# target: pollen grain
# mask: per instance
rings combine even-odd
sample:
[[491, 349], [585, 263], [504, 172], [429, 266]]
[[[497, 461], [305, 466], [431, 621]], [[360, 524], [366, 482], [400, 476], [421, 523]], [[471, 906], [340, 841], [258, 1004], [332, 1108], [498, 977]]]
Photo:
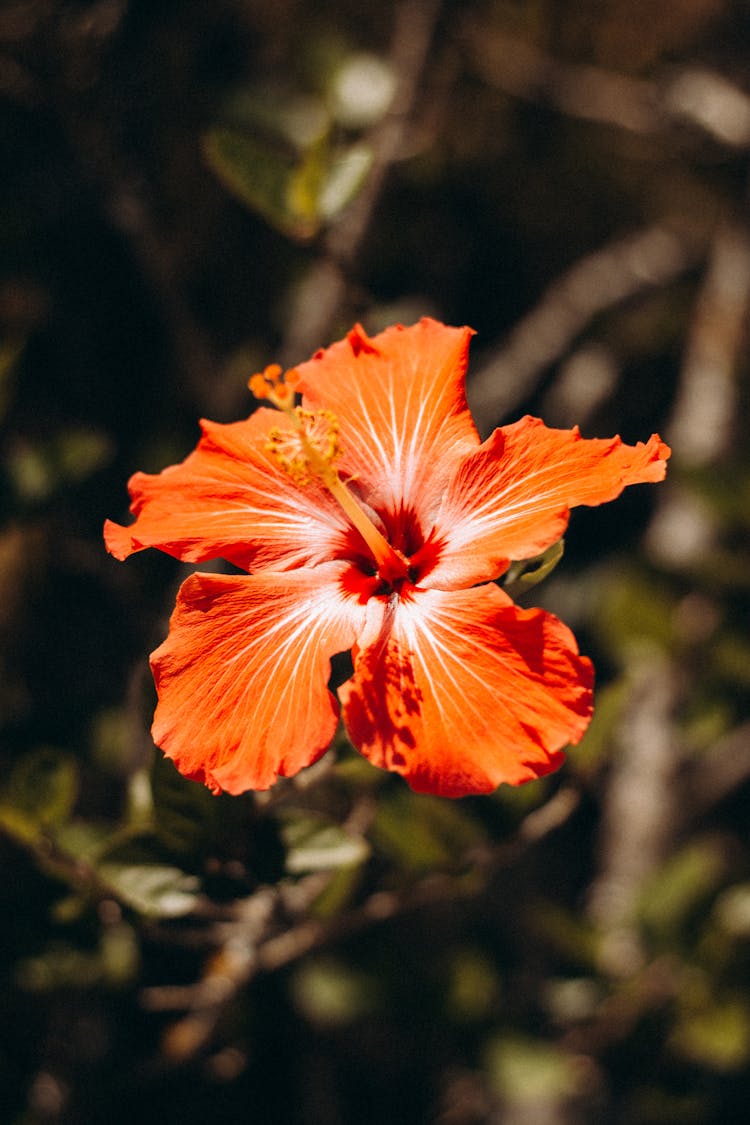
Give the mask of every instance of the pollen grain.
[[304, 485], [315, 479], [321, 479], [324, 484], [329, 485], [331, 474], [335, 474], [334, 464], [341, 454], [338, 438], [339, 425], [336, 416], [328, 410], [308, 411], [299, 406], [286, 412], [292, 423], [292, 428], [273, 427], [269, 432], [265, 448], [279, 465], [297, 484]]

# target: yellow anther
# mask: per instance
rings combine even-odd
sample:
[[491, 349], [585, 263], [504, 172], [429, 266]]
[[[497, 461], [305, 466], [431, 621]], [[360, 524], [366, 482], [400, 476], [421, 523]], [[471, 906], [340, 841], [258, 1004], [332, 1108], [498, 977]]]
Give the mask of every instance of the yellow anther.
[[298, 485], [304, 486], [318, 479], [337, 501], [368, 546], [381, 574], [391, 581], [406, 576], [408, 566], [402, 556], [396, 552], [377, 528], [339, 476], [335, 463], [342, 454], [338, 438], [339, 425], [336, 416], [328, 410], [309, 411], [294, 405], [295, 389], [299, 382], [299, 372], [294, 368], [283, 374], [279, 364], [272, 364], [250, 378], [248, 385], [255, 397], [266, 400], [281, 410], [290, 422], [284, 428], [274, 427], [269, 431], [265, 448], [283, 471]]
[[325, 410], [313, 412], [298, 407], [288, 414], [293, 424], [291, 428], [282, 429], [275, 426], [269, 433], [265, 449], [272, 455], [279, 465], [297, 484], [304, 485], [317, 478], [327, 485], [332, 475], [336, 475], [333, 465], [341, 453], [338, 441], [338, 420], [332, 412]]
[[268, 395], [269, 387], [265, 379], [264, 375], [260, 373], [256, 373], [249, 378], [248, 382], [248, 386], [253, 395], [259, 399], [265, 399]]
[[255, 397], [262, 400], [266, 400], [286, 412], [290, 412], [294, 405], [294, 387], [300, 378], [295, 368], [283, 375], [280, 364], [271, 364], [266, 367], [263, 372], [252, 375], [248, 381], [249, 388]]

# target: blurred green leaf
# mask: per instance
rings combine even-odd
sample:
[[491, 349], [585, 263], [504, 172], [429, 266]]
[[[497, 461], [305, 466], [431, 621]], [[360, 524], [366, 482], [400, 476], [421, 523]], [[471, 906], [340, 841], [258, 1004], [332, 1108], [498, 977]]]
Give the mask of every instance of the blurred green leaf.
[[285, 810], [281, 830], [282, 838], [287, 849], [286, 868], [290, 874], [299, 874], [305, 872], [332, 870], [359, 864], [369, 856], [369, 845], [362, 837], [349, 834], [336, 824], [319, 817], [300, 812]]
[[206, 134], [203, 141], [203, 151], [208, 164], [227, 189], [243, 203], [285, 234], [297, 239], [306, 240], [314, 236], [320, 227], [320, 216], [316, 205], [322, 174], [317, 148], [313, 148], [310, 158], [301, 161], [294, 152], [273, 143], [228, 128], [217, 128]]
[[223, 101], [220, 110], [222, 126], [241, 134], [267, 138], [272, 141], [277, 139], [285, 142], [296, 151], [303, 150], [321, 137], [329, 129], [329, 114], [322, 99], [317, 95], [281, 87], [259, 89], [245, 85], [231, 91]]
[[321, 216], [326, 220], [334, 218], [354, 199], [363, 186], [372, 165], [373, 152], [366, 144], [356, 144], [335, 156], [327, 170], [319, 189], [318, 205]]
[[382, 801], [371, 830], [371, 836], [377, 848], [395, 860], [405, 871], [414, 872], [455, 866], [462, 861], [468, 848], [484, 842], [485, 837], [482, 828], [460, 805], [435, 798], [414, 794], [401, 790], [395, 791]]
[[544, 991], [545, 1006], [556, 1024], [568, 1027], [572, 1025], [586, 1023], [594, 1018], [603, 998], [603, 987], [592, 977], [565, 977], [548, 981]]
[[502, 585], [506, 592], [515, 599], [527, 592], [551, 574], [563, 557], [565, 545], [565, 539], [560, 539], [540, 555], [531, 559], [521, 560], [512, 563], [503, 579]]
[[136, 934], [132, 926], [122, 921], [116, 924], [105, 926], [102, 932], [100, 943], [100, 961], [105, 982], [111, 987], [120, 987], [126, 985], [135, 979], [140, 967], [140, 951]]
[[598, 955], [598, 937], [592, 925], [579, 911], [569, 910], [541, 899], [534, 903], [529, 915], [536, 936], [562, 956], [571, 964], [589, 970], [596, 968]]
[[574, 1094], [578, 1084], [577, 1073], [574, 1058], [550, 1044], [537, 1040], [510, 1036], [492, 1040], [487, 1044], [484, 1054], [484, 1064], [493, 1086], [501, 1096], [516, 1104], [526, 1105], [555, 1103]]
[[23, 959], [16, 967], [16, 979], [21, 988], [30, 992], [42, 992], [65, 988], [89, 988], [99, 983], [101, 972], [98, 958], [95, 953], [87, 953], [79, 950], [68, 944], [56, 942], [39, 955]]
[[70, 815], [78, 795], [78, 771], [76, 762], [70, 754], [52, 747], [44, 747], [31, 752], [19, 760], [14, 767], [2, 794], [2, 803], [18, 814], [28, 822], [46, 829], [62, 824]]
[[720, 895], [714, 907], [713, 914], [720, 928], [726, 933], [735, 938], [746, 940], [750, 939], [750, 883], [745, 882], [728, 888]]
[[119, 863], [109, 862], [102, 863], [97, 867], [100, 878], [112, 888], [119, 900], [142, 914], [160, 918], [176, 917], [189, 913], [195, 906], [199, 893], [199, 880], [175, 867], [157, 864], [141, 864], [124, 861]]
[[298, 155], [289, 147], [265, 138], [260, 138], [228, 128], [217, 128], [204, 136], [203, 147], [205, 158], [216, 175], [237, 198], [285, 234], [298, 240], [308, 240], [316, 235], [325, 222], [334, 218], [356, 195], [364, 183], [372, 163], [372, 152], [365, 144], [355, 144], [344, 150], [332, 150], [325, 132]]
[[597, 619], [601, 634], [618, 661], [625, 664], [633, 651], [633, 646], [648, 641], [663, 649], [669, 649], [674, 640], [674, 623], [677, 594], [669, 583], [655, 578], [644, 571], [618, 569], [604, 588], [602, 603]]
[[647, 1086], [635, 1090], [632, 1099], [631, 1119], [635, 1122], [651, 1125], [705, 1125], [714, 1120], [709, 1107], [710, 1100], [706, 1093], [700, 1090], [683, 1093], [654, 1086]]
[[719, 1072], [737, 1071], [745, 1067], [750, 1060], [750, 1013], [746, 1002], [736, 998], [710, 1004], [698, 1011], [688, 1011], [681, 1015], [670, 1039], [671, 1048], [680, 1056]]
[[153, 814], [157, 839], [171, 853], [179, 857], [197, 855], [214, 840], [222, 824], [222, 818], [227, 816], [234, 819], [241, 815], [242, 802], [215, 796], [202, 784], [185, 779], [165, 756], [159, 753], [155, 755], [150, 775], [153, 800]]
[[7, 804], [0, 801], [0, 827], [11, 837], [21, 844], [31, 846], [38, 840], [41, 834], [41, 827], [37, 822], [24, 813]]
[[487, 956], [478, 950], [464, 948], [457, 952], [449, 968], [446, 1007], [450, 1018], [464, 1022], [469, 1022], [486, 1019], [491, 1015], [498, 1005], [500, 992], [500, 982], [495, 968]]
[[654, 875], [643, 889], [639, 914], [644, 925], [663, 940], [675, 940], [686, 936], [688, 920], [694, 912], [712, 899], [725, 876], [728, 860], [720, 840], [703, 838], [693, 841], [669, 859]]
[[745, 689], [750, 688], [750, 642], [745, 634], [726, 631], [712, 650], [714, 669], [716, 674]]
[[344, 865], [332, 872], [330, 877], [322, 891], [315, 899], [311, 909], [316, 918], [331, 918], [341, 913], [351, 901], [361, 881], [363, 869], [361, 861], [352, 864]]
[[57, 436], [53, 449], [54, 458], [63, 481], [74, 483], [85, 479], [105, 464], [112, 455], [113, 449], [111, 441], [104, 433], [89, 427], [77, 427], [62, 430]]
[[141, 964], [137, 938], [131, 926], [123, 921], [103, 928], [97, 950], [81, 950], [67, 943], [55, 942], [40, 954], [23, 959], [15, 968], [16, 981], [22, 989], [31, 992], [45, 992], [54, 990], [75, 988], [84, 989], [103, 985], [110, 988], [118, 988], [128, 985], [135, 977]]
[[17, 438], [10, 443], [5, 453], [5, 467], [13, 490], [21, 501], [28, 503], [43, 501], [54, 492], [57, 482], [53, 468], [45, 451], [24, 440]]
[[98, 768], [117, 777], [125, 776], [133, 756], [132, 718], [125, 707], [102, 708], [91, 720], [89, 740], [91, 759]]
[[112, 455], [112, 445], [106, 435], [93, 428], [76, 427], [62, 430], [48, 441], [33, 441], [18, 436], [10, 443], [5, 454], [6, 468], [16, 493], [22, 501], [34, 503], [46, 500], [63, 487], [84, 480], [104, 465]]
[[372, 981], [363, 974], [353, 969], [343, 961], [331, 958], [317, 958], [302, 965], [294, 975], [292, 982], [292, 994], [296, 1008], [311, 1022], [322, 1027], [336, 1027], [350, 1023], [372, 1010], [375, 1000], [375, 991]]
[[301, 237], [305, 237], [304, 232], [305, 223], [309, 225], [311, 234], [316, 234], [321, 225], [323, 217], [320, 205], [320, 193], [325, 178], [328, 155], [327, 137], [323, 136], [308, 147], [294, 165], [289, 175], [284, 198], [285, 205], [291, 216], [300, 222]]
[[56, 830], [56, 841], [60, 848], [69, 855], [77, 859], [92, 861], [105, 850], [112, 838], [113, 832], [112, 824], [108, 822], [95, 822], [78, 818], [67, 821]]

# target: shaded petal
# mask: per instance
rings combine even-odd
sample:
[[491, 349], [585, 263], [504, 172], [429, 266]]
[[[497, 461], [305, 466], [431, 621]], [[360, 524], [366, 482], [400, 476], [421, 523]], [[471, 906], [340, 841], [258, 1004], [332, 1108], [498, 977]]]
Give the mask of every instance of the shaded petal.
[[280, 412], [261, 407], [247, 420], [225, 425], [202, 420], [203, 435], [196, 449], [181, 464], [170, 466], [157, 475], [136, 473], [128, 483], [136, 522], [126, 528], [107, 520], [104, 538], [109, 552], [120, 560], [147, 547], [156, 547], [184, 561], [197, 562], [220, 557], [246, 569], [251, 567], [283, 569], [332, 559], [343, 553], [350, 530], [346, 517], [326, 489], [314, 481], [302, 488], [278, 467], [265, 448], [270, 429], [285, 424]]
[[339, 466], [343, 477], [353, 478], [352, 485], [374, 511], [397, 514], [404, 508], [424, 518], [433, 517], [441, 494], [457, 460], [480, 444], [466, 401], [464, 387], [471, 328], [450, 328], [426, 317], [412, 327], [394, 326], [369, 339], [359, 325], [343, 339], [297, 367], [300, 379], [296, 389], [302, 392], [305, 407], [331, 409], [339, 418], [343, 453]]
[[307, 570], [246, 576], [191, 575], [180, 589], [167, 640], [152, 654], [151, 663], [159, 699], [152, 730], [154, 740], [184, 775], [234, 794], [250, 789], [266, 789], [276, 781], [278, 775], [289, 776], [318, 759], [331, 742], [337, 725], [338, 705], [327, 688], [331, 655], [350, 648], [364, 611], [341, 586], [347, 564], [333, 563]]
[[539, 609], [521, 610], [497, 586], [489, 585], [470, 590], [417, 592], [412, 601], [368, 604], [368, 625], [356, 643], [354, 676], [339, 689], [345, 723], [353, 744], [375, 765], [401, 773], [414, 790], [446, 796], [458, 796], [491, 791], [502, 782], [517, 784], [544, 775], [562, 764], [564, 745], [580, 741], [592, 714], [593, 669], [588, 659], [579, 656], [574, 636], [557, 618]]
[[512, 560], [528, 559], [541, 553], [560, 538], [568, 525], [569, 509], [578, 505], [597, 505], [616, 498], [627, 485], [663, 480], [670, 451], [657, 435], [632, 447], [618, 438], [585, 440], [577, 430], [548, 429], [541, 420], [527, 416], [515, 423], [499, 429], [473, 453], [464, 459], [448, 486], [436, 522], [436, 536], [442, 548], [437, 565], [424, 584], [439, 588], [463, 586], [498, 577]]

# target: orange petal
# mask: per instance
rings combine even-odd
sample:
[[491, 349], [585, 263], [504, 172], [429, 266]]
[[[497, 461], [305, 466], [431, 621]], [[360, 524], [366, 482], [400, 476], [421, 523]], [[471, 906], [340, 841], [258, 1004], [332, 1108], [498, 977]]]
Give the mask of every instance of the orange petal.
[[278, 411], [262, 407], [246, 420], [226, 425], [202, 421], [203, 435], [196, 449], [180, 464], [168, 467], [156, 476], [137, 472], [128, 483], [136, 522], [126, 528], [107, 520], [104, 536], [108, 550], [120, 560], [146, 547], [156, 547], [184, 561], [196, 562], [221, 557], [243, 568], [287, 568], [327, 560], [340, 553], [350, 532], [345, 516], [325, 488], [314, 482], [302, 489], [280, 469], [265, 449], [269, 431], [283, 418]]
[[544, 775], [562, 764], [562, 747], [579, 741], [591, 718], [593, 671], [589, 661], [579, 656], [574, 636], [558, 619], [539, 609], [521, 610], [497, 586], [489, 585], [471, 590], [422, 592], [396, 605], [372, 600], [368, 605], [368, 624], [357, 645], [354, 676], [339, 689], [345, 723], [353, 744], [375, 765], [401, 773], [413, 790], [454, 797], [491, 791], [502, 782], [517, 784]]
[[618, 438], [585, 440], [577, 430], [548, 429], [541, 420], [527, 416], [513, 424], [497, 430], [480, 448], [465, 458], [447, 488], [435, 528], [443, 549], [437, 566], [424, 583], [437, 588], [451, 588], [496, 578], [507, 569], [509, 560], [535, 557], [559, 539], [567, 527], [570, 508], [579, 505], [597, 505], [616, 498], [627, 485], [663, 480], [670, 451], [657, 435], [632, 447]]
[[333, 563], [280, 575], [266, 573], [249, 576], [194, 574], [181, 586], [167, 639], [152, 655], [151, 662], [159, 698], [152, 730], [154, 740], [184, 775], [234, 794], [250, 789], [267, 789], [280, 775], [289, 776], [315, 761], [327, 748], [336, 730], [338, 706], [327, 688], [331, 655], [349, 649], [363, 612], [352, 597], [346, 597], [341, 584], [347, 564]]
[[413, 327], [394, 326], [369, 339], [359, 325], [344, 338], [297, 367], [299, 381], [296, 389], [303, 394], [306, 408], [328, 408], [339, 417], [342, 456], [338, 466], [344, 479], [349, 476], [372, 510], [397, 513], [404, 507], [425, 517], [433, 515], [456, 460], [479, 445], [479, 439], [466, 403], [464, 387], [471, 328], [450, 328], [426, 317]]

